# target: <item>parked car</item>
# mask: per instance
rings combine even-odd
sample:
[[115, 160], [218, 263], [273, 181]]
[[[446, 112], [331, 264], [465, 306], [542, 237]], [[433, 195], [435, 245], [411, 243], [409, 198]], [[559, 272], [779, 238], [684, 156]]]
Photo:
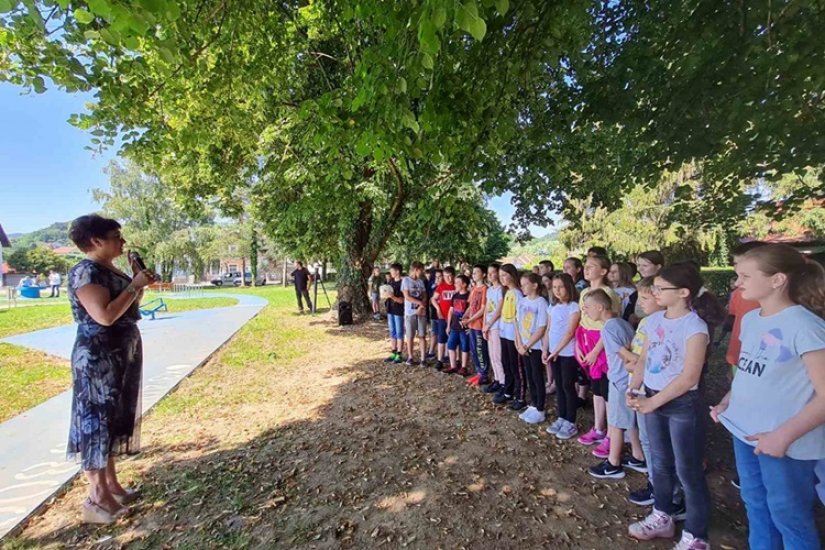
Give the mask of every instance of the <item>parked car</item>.
[[235, 279], [240, 276], [238, 272], [234, 272], [220, 274], [209, 281], [214, 285], [219, 287], [225, 285], [234, 284]]
[[[252, 272], [246, 272], [243, 279], [243, 284], [248, 285], [252, 284]], [[267, 283], [264, 275], [259, 275], [256, 282], [256, 286], [263, 286]], [[233, 284], [236, 286], [242, 286], [242, 280], [240, 274], [236, 274], [233, 280]]]

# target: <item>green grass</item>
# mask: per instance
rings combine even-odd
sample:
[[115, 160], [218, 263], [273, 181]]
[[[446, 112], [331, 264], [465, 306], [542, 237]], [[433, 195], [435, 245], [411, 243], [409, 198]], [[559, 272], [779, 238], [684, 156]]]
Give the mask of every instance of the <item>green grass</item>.
[[[68, 362], [39, 352], [8, 344], [0, 343], [0, 423], [68, 389], [71, 383], [71, 374]], [[68, 302], [55, 304], [7, 309], [0, 309], [0, 338], [66, 324], [73, 322]], [[202, 309], [233, 306], [239, 301], [235, 298], [221, 297], [209, 297], [186, 299], [173, 299], [164, 297], [170, 313]], [[146, 295], [145, 302], [158, 296]]]
[[[57, 304], [27, 307], [19, 307], [8, 309], [0, 309], [0, 338], [71, 323], [73, 322], [69, 305], [66, 301]], [[170, 312], [176, 312], [232, 306], [237, 303], [237, 299], [225, 297], [208, 297], [188, 299], [180, 299], [168, 298], [160, 294], [147, 294], [144, 298], [143, 303], [160, 296], [163, 296]]]
[[62, 360], [40, 352], [0, 342], [0, 423], [66, 390], [71, 384], [71, 374], [68, 361]]
[[[244, 326], [233, 338], [220, 357], [220, 363], [228, 369], [245, 372], [266, 372], [272, 365], [294, 359], [306, 354], [320, 344], [317, 331], [307, 329], [303, 323], [287, 321], [293, 314], [297, 322], [297, 307], [294, 289], [272, 286], [264, 287], [235, 289], [236, 292], [259, 296], [267, 299], [269, 303], [258, 316]], [[202, 374], [190, 381], [191, 385], [186, 392], [176, 392], [163, 399], [153, 410], [152, 414], [158, 416], [171, 416], [205, 408], [233, 404], [258, 402], [259, 398], [254, 384], [233, 384], [218, 391], [215, 386], [222, 377], [219, 372], [209, 376]], [[319, 295], [322, 311], [328, 310], [326, 299]], [[335, 293], [329, 288], [330, 301], [334, 303]]]

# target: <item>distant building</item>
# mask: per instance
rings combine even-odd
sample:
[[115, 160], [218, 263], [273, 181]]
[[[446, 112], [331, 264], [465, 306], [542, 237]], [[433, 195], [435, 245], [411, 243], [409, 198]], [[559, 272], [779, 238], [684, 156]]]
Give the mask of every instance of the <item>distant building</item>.
[[[764, 242], [778, 244], [786, 244], [795, 248], [801, 253], [825, 265], [825, 237], [810, 228], [794, 223], [790, 220], [785, 220], [781, 222], [771, 221], [769, 227], [767, 235], [759, 239]], [[810, 200], [801, 206], [802, 212], [825, 208], [825, 200]]]
[[9, 267], [7, 263], [3, 259], [3, 248], [11, 248], [11, 243], [4, 230], [3, 229], [2, 225], [0, 225], [0, 286], [5, 286], [5, 276], [9, 271]]

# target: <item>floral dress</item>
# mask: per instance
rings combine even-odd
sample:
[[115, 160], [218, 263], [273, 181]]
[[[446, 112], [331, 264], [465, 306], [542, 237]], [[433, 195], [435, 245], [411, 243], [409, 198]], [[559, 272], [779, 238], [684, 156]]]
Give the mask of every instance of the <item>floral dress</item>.
[[88, 259], [84, 259], [72, 268], [68, 275], [68, 295], [74, 319], [79, 325], [71, 359], [73, 384], [72, 409], [67, 454], [68, 459], [79, 459], [84, 470], [104, 469], [111, 454], [136, 453], [139, 449], [140, 399], [142, 371], [142, 342], [137, 322], [140, 318], [137, 301], [133, 303], [125, 313], [110, 326], [99, 325], [89, 314], [77, 298], [76, 291], [87, 284], [96, 284], [108, 289], [113, 300], [130, 284], [130, 278]]

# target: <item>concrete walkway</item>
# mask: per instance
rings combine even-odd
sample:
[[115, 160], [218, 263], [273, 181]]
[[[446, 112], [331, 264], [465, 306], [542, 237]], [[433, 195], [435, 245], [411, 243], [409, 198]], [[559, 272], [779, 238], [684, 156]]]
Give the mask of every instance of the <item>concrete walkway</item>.
[[[66, 391], [0, 425], [0, 538], [6, 535], [36, 510], [79, 472], [79, 465], [64, 460], [71, 404], [71, 391]], [[208, 295], [230, 297], [240, 300], [237, 306], [163, 314], [154, 321], [143, 321], [139, 324], [143, 338], [144, 356], [142, 407], [144, 413], [148, 410], [196, 368], [202, 364], [237, 331], [266, 305], [267, 300], [255, 296], [212, 293]], [[66, 325], [5, 338], [0, 341], [41, 351], [60, 357], [70, 359], [77, 325]]]

